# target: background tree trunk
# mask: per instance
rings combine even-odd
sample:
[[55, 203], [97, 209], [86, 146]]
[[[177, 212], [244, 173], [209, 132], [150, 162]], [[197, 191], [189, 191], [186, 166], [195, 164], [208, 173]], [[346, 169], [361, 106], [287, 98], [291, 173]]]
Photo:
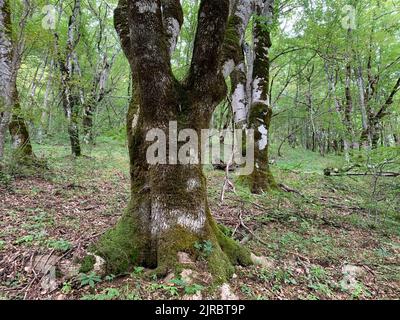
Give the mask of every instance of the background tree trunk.
[[250, 177], [251, 189], [253, 193], [261, 193], [269, 190], [278, 188], [269, 166], [269, 131], [272, 114], [271, 100], [269, 94], [270, 90], [270, 64], [269, 51], [272, 45], [269, 28], [272, 23], [271, 19], [273, 12], [274, 1], [267, 1], [265, 4], [257, 6], [257, 14], [265, 19], [255, 19], [255, 23], [253, 32], [254, 50], [254, 64], [252, 72], [252, 89], [251, 104], [249, 114], [249, 127], [255, 130], [255, 154], [254, 152], [255, 167], [253, 172]]
[[75, 50], [80, 38], [79, 29], [79, 20], [81, 9], [80, 4], [80, 0], [74, 0], [73, 12], [69, 18], [68, 29], [67, 42], [65, 54], [65, 60], [60, 50], [59, 41], [59, 37], [57, 33], [54, 34], [55, 38], [55, 44], [58, 55], [58, 65], [61, 75], [61, 82], [62, 100], [64, 111], [68, 124], [68, 133], [70, 141], [72, 154], [73, 156], [77, 157], [81, 156], [81, 149], [79, 135], [79, 125], [78, 125], [80, 98], [73, 80], [75, 73], [79, 71], [79, 66], [75, 63], [77, 62]]
[[[28, 129], [22, 116], [19, 101], [16, 81], [19, 68], [21, 63], [24, 41], [22, 37], [15, 40], [13, 38], [10, 7], [8, 0], [0, 1], [0, 65], [2, 69], [0, 79], [0, 98], [3, 102], [0, 102], [0, 160], [3, 156], [4, 150], [4, 143], [7, 126], [11, 135], [13, 154], [14, 160], [18, 161], [23, 160], [33, 159], [34, 155], [30, 141]], [[30, 14], [29, 2], [24, 2], [24, 8], [19, 28], [23, 29]]]
[[24, 120], [21, 116], [21, 110], [20, 105], [18, 99], [18, 92], [16, 88], [14, 90], [13, 105], [14, 103], [11, 120], [9, 124], [9, 130], [11, 137], [12, 147], [15, 160], [22, 161], [31, 160], [35, 158], [30, 140], [29, 132]]

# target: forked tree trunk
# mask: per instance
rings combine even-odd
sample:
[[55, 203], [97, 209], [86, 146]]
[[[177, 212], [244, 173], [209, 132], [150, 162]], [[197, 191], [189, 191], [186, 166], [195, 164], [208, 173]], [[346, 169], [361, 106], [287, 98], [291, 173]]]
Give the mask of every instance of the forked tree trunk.
[[[212, 217], [207, 202], [206, 181], [200, 164], [173, 164], [173, 153], [168, 152], [169, 164], [149, 164], [146, 157], [149, 146], [154, 143], [146, 141], [146, 136], [150, 129], [157, 128], [168, 134], [169, 121], [177, 121], [178, 130], [190, 128], [200, 135], [200, 130], [208, 128], [213, 111], [226, 94], [225, 82], [220, 71], [220, 55], [229, 8], [229, 0], [203, 0], [200, 5], [199, 20], [191, 68], [187, 80], [180, 84], [171, 73], [170, 55], [176, 42], [169, 37], [177, 37], [179, 30], [171, 27], [181, 23], [182, 11], [178, 0], [152, 1], [131, 1], [121, 0], [115, 12], [115, 25], [120, 36], [123, 49], [131, 65], [134, 81], [135, 92], [130, 105], [127, 120], [130, 160], [131, 190], [131, 199], [128, 209], [116, 226], [103, 236], [94, 249], [99, 254], [107, 260], [108, 271], [114, 273], [126, 271], [133, 265], [141, 265], [156, 269], [157, 273], [162, 275], [180, 268], [178, 253], [184, 252], [192, 256], [194, 260], [200, 256], [194, 244], [209, 241], [212, 245], [212, 252], [206, 258], [208, 268], [218, 281], [224, 281], [233, 271], [233, 263], [247, 264], [251, 263], [249, 252], [223, 234]], [[164, 26], [171, 26], [170, 32], [164, 32]], [[161, 12], [161, 2], [163, 6], [164, 16]], [[166, 20], [172, 23], [164, 24]]]

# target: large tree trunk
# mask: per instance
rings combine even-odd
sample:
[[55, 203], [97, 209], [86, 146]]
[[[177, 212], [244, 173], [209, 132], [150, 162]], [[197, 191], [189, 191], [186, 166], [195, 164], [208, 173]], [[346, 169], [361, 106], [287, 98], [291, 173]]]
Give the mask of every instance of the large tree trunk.
[[[226, 94], [226, 86], [220, 70], [220, 55], [229, 7], [229, 1], [202, 0], [200, 7], [199, 21], [192, 64], [187, 80], [180, 84], [171, 73], [170, 54], [176, 41], [167, 38], [163, 22], [168, 18], [179, 23], [181, 12], [181, 8], [178, 0], [162, 1], [163, 6], [174, 5], [175, 10], [166, 10], [162, 17], [160, 1], [131, 1], [121, 0], [115, 12], [115, 25], [121, 39], [122, 46], [132, 68], [135, 92], [130, 105], [127, 120], [130, 160], [131, 188], [131, 199], [129, 207], [117, 226], [104, 235], [95, 247], [95, 251], [106, 259], [109, 271], [114, 273], [125, 271], [134, 265], [141, 265], [156, 269], [160, 275], [181, 268], [178, 257], [180, 253], [185, 252], [195, 260], [199, 257], [199, 252], [195, 247], [196, 243], [207, 241], [212, 244], [212, 252], [206, 257], [207, 267], [218, 281], [224, 281], [233, 271], [232, 263], [250, 264], [250, 254], [221, 232], [211, 215], [207, 202], [206, 181], [200, 163], [178, 164], [171, 151], [182, 145], [182, 142], [170, 141], [167, 156], [169, 160], [168, 164], [154, 164], [148, 162], [147, 153], [151, 143], [145, 139], [150, 129], [157, 128], [168, 134], [166, 139], [172, 139], [168, 132], [171, 121], [176, 121], [178, 130], [189, 128], [201, 136], [200, 130], [208, 128], [213, 110]], [[178, 32], [170, 32], [167, 37], [176, 37]]]

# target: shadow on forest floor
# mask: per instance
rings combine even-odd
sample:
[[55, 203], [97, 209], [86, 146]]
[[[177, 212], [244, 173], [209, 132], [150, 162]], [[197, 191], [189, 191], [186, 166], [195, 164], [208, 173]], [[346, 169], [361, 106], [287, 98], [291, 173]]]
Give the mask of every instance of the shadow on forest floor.
[[[272, 168], [277, 181], [285, 184], [299, 193], [279, 192], [257, 196], [251, 195], [239, 181], [235, 181], [236, 193], [227, 193], [224, 202], [219, 202], [224, 173], [216, 171], [207, 171], [211, 210], [219, 222], [227, 227], [227, 232], [250, 248], [254, 253], [267, 257], [264, 267], [237, 268], [236, 273], [230, 284], [232, 293], [241, 299], [373, 299], [384, 298], [395, 299], [400, 297], [400, 251], [399, 178], [387, 178], [379, 180], [378, 191], [372, 192], [371, 177], [325, 177], [320, 169], [328, 163], [339, 163], [340, 157], [322, 158], [305, 151], [295, 150], [306, 155], [304, 159], [289, 156], [278, 160]], [[63, 147], [37, 146], [38, 154], [48, 159], [50, 171], [31, 176], [9, 177], [0, 181], [0, 299], [179, 299], [200, 289], [203, 298], [219, 298], [219, 292], [206, 291], [201, 285], [184, 286], [162, 280], [145, 280], [143, 268], [135, 268], [130, 275], [100, 279], [92, 273], [77, 281], [68, 280], [68, 272], [74, 272], [75, 262], [84, 256], [88, 245], [117, 221], [127, 204], [129, 183], [127, 157], [124, 145], [115, 144], [99, 145], [86, 155], [91, 157], [74, 160], [64, 157], [69, 151]], [[44, 276], [36, 269], [41, 266], [47, 274], [52, 267], [55, 271], [53, 279]], [[80, 286], [86, 280], [90, 285]]]

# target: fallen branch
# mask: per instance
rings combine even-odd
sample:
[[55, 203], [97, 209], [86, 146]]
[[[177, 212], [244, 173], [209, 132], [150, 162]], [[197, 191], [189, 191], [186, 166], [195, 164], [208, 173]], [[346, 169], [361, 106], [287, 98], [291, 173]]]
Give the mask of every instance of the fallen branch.
[[325, 168], [324, 173], [326, 176], [370, 176], [389, 177], [396, 177], [400, 176], [400, 173], [393, 172], [389, 172], [371, 173], [367, 173], [369, 172], [363, 173], [354, 173], [346, 172], [348, 173], [331, 172], [325, 171], [328, 169], [326, 169]]
[[278, 185], [282, 190], [289, 193], [293, 193], [297, 194], [302, 197], [304, 198], [305, 196], [298, 191], [287, 186], [281, 183], [281, 184]]
[[268, 246], [268, 243], [267, 243], [262, 240], [257, 236], [254, 233], [251, 229], [244, 224], [242, 217], [242, 214], [241, 211], [239, 215], [240, 225], [251, 234], [251, 236], [262, 244], [266, 246]]

